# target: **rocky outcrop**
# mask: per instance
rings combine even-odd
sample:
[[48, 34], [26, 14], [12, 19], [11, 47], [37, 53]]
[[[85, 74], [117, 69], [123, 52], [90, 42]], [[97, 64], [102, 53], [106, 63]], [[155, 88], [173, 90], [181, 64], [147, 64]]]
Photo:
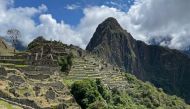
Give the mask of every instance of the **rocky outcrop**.
[[132, 35], [125, 30], [121, 28], [116, 19], [112, 18], [108, 18], [102, 23], [98, 27], [86, 49], [91, 52], [95, 53], [107, 61], [124, 69], [124, 70], [133, 74], [140, 79], [144, 81], [149, 81], [155, 85], [155, 86], [160, 87], [170, 94], [174, 94], [184, 98], [190, 104], [190, 91], [189, 93], [190, 87], [190, 58], [186, 55], [178, 51], [154, 45], [148, 45], [141, 41], [138, 41], [133, 38]]
[[46, 95], [46, 99], [49, 99], [53, 100], [57, 97], [56, 96], [55, 92], [51, 89], [49, 89], [46, 93], [45, 97]]
[[2, 77], [7, 76], [7, 71], [4, 69], [6, 68], [0, 67], [0, 78], [2, 76], [4, 76]]
[[24, 83], [25, 82], [23, 78], [19, 76], [15, 75], [12, 75], [8, 77], [8, 81], [9, 79], [14, 85], [18, 86]]

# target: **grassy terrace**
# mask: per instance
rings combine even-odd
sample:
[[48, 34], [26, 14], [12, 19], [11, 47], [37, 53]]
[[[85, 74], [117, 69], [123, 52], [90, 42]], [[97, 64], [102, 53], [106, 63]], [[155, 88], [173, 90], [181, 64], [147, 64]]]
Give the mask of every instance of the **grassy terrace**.
[[22, 68], [30, 66], [28, 65], [24, 65], [26, 64], [21, 65], [23, 64], [18, 64], [6, 63], [0, 63], [0, 66], [8, 67], [17, 68]]
[[8, 103], [4, 101], [0, 100], [0, 109], [22, 109], [22, 108]]

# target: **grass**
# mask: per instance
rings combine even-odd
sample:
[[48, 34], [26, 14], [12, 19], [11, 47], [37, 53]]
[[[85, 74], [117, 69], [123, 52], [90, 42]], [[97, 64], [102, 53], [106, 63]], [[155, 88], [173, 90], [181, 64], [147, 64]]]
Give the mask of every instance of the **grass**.
[[8, 67], [12, 66], [10, 67], [23, 68], [30, 66], [28, 65], [22, 64], [24, 65], [18, 64], [6, 63], [0, 63], [1, 66], [10, 66]]
[[74, 80], [68, 79], [64, 79], [63, 82], [66, 86], [71, 87], [71, 85], [76, 81]]
[[0, 109], [23, 109], [23, 108], [10, 104], [1, 100], [0, 101]]
[[12, 66], [16, 64], [6, 63], [0, 63], [0, 65], [7, 66], [11, 66], [12, 64]]
[[17, 67], [21, 68], [24, 68], [30, 66], [28, 65], [15, 65], [15, 67], [19, 68]]
[[12, 50], [8, 49], [5, 49], [0, 47], [0, 55], [3, 56], [13, 56], [14, 55]]

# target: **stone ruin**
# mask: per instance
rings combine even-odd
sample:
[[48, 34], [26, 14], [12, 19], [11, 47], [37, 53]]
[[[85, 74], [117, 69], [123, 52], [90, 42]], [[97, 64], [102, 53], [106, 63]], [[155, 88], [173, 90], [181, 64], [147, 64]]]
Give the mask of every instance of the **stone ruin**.
[[[44, 66], [56, 66], [58, 65], [57, 60], [59, 56], [63, 56], [68, 54], [68, 52], [64, 46], [53, 45], [50, 43], [44, 43], [39, 46], [34, 48], [28, 52], [18, 53], [17, 53], [13, 56], [0, 56], [0, 62], [4, 63], [8, 62], [6, 63], [18, 64], [23, 65], [21, 64], [25, 65], [27, 64], [27, 65]], [[14, 60], [19, 60], [19, 59], [24, 61], [18, 63], [17, 61], [15, 62]]]

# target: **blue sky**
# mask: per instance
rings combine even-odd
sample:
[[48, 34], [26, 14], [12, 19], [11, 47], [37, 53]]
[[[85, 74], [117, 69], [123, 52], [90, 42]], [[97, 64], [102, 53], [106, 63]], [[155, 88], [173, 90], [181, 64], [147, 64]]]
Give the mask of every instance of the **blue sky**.
[[[11, 28], [15, 28], [20, 30], [23, 36], [20, 40], [25, 46], [38, 36], [42, 36], [47, 39], [59, 40], [67, 44], [71, 44], [79, 46], [82, 48], [86, 47], [93, 35], [98, 25], [102, 22], [109, 17], [115, 17], [123, 28], [127, 30], [135, 39], [144, 41], [144, 42], [148, 43], [153, 40], [159, 45], [177, 49], [185, 49], [190, 48], [190, 21], [189, 23], [190, 15], [189, 11], [190, 9], [190, 0], [134, 0], [70, 0], [0, 0], [0, 36], [6, 36], [6, 31]], [[169, 39], [171, 40], [164, 40]]]
[[[98, 6], [105, 5], [111, 7], [117, 8], [123, 11], [128, 11], [129, 8], [133, 3], [135, 1], [131, 0], [15, 0], [14, 7], [36, 7], [36, 8], [42, 4], [46, 5], [48, 9], [46, 13], [50, 13], [53, 17], [54, 18], [59, 22], [62, 20], [66, 23], [72, 25], [77, 25], [82, 17], [84, 16], [83, 13], [83, 9], [87, 7]], [[34, 18], [37, 23], [38, 21], [38, 17], [37, 17], [35, 18]], [[72, 8], [74, 9], [69, 9]]]

